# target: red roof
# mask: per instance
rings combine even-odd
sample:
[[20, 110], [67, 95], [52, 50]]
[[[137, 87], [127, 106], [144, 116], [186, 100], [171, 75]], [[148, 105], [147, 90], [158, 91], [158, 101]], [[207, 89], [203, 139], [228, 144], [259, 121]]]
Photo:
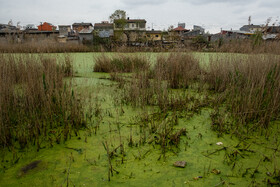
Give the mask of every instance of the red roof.
[[174, 31], [189, 31], [189, 30], [182, 28], [184, 27], [178, 26], [180, 27], [175, 28]]

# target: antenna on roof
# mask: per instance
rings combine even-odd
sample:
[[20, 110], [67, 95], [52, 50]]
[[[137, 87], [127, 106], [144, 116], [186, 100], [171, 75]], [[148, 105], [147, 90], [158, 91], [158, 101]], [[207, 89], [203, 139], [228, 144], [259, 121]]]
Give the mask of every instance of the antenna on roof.
[[251, 16], [249, 16], [248, 19], [248, 25], [251, 25]]

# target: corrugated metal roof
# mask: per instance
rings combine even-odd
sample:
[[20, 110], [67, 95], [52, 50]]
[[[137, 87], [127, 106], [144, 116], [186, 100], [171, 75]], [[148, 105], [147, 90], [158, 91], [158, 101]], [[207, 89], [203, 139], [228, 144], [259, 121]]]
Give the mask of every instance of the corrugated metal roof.
[[[125, 19], [124, 21], [127, 23], [146, 23], [146, 20], [144, 19]], [[115, 21], [114, 19], [114, 22], [118, 20], [117, 18]]]
[[73, 23], [72, 26], [93, 26], [92, 23], [85, 23], [81, 22], [83, 23]]
[[113, 24], [111, 23], [95, 23], [94, 26], [113, 26]]
[[159, 30], [149, 30], [151, 31], [146, 31], [147, 34], [161, 34], [163, 32]]
[[90, 34], [95, 30], [93, 29], [83, 29], [78, 33], [81, 34]]

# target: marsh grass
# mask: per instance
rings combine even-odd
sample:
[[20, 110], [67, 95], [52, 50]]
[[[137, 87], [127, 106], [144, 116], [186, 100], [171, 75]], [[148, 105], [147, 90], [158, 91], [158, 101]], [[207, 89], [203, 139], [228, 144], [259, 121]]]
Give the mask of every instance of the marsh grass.
[[184, 88], [188, 88], [189, 84], [191, 84], [192, 81], [197, 80], [198, 77], [201, 72], [200, 66], [199, 65], [199, 61], [194, 58], [190, 53], [171, 53], [167, 55], [159, 55], [156, 62], [155, 66], [153, 68], [153, 75], [155, 79], [158, 79], [167, 81], [169, 87], [173, 89]]
[[65, 76], [72, 76], [72, 63], [70, 57], [67, 56], [59, 60], [55, 58], [41, 55], [37, 56], [31, 55], [14, 55], [2, 54], [0, 60], [0, 142], [1, 148], [9, 147], [20, 148], [24, 148], [30, 144], [36, 145], [38, 151], [43, 144], [52, 146], [54, 142], [60, 143], [62, 139], [67, 140], [73, 133], [77, 135], [79, 129], [85, 126], [81, 104], [71, 87], [70, 81], [64, 80]]
[[234, 130], [237, 131], [245, 128], [247, 132], [252, 130], [268, 128], [271, 121], [279, 119], [280, 95], [280, 58], [276, 55], [228, 55], [226, 56], [217, 56], [211, 59], [208, 73], [203, 81], [209, 84], [209, 88], [218, 93], [220, 98], [216, 103], [220, 105], [225, 102], [227, 109], [234, 118], [234, 121], [230, 127]]
[[89, 52], [94, 50], [90, 47], [85, 45], [72, 43], [72, 44], [66, 43], [68, 44], [60, 43], [59, 43], [55, 41], [41, 41], [36, 42], [16, 43], [0, 43], [0, 52], [3, 53], [56, 53], [75, 52]]
[[147, 56], [143, 55], [134, 55], [128, 56], [130, 55], [118, 54], [111, 57], [107, 55], [103, 54], [95, 59], [94, 72], [104, 72], [109, 73], [113, 72], [124, 73], [147, 70], [150, 66], [150, 64]]
[[280, 45], [279, 41], [275, 40], [276, 41], [268, 41], [258, 40], [257, 38], [251, 37], [253, 38], [242, 40], [238, 39], [227, 41], [222, 42], [217, 42], [212, 45], [213, 47], [212, 51], [219, 52], [234, 53], [253, 54], [280, 54], [280, 50], [279, 49]]

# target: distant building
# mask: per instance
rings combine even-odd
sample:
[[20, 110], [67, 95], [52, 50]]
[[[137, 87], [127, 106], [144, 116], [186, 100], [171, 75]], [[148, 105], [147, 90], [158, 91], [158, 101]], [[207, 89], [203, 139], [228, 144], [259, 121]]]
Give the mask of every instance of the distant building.
[[185, 29], [186, 24], [184, 23], [178, 23], [178, 27], [181, 27]]
[[0, 24], [0, 30], [17, 30], [17, 28], [18, 27], [14, 26], [7, 24]]
[[247, 31], [233, 30], [222, 30], [220, 34], [221, 34], [222, 38], [227, 39], [246, 39], [250, 37], [250, 36], [254, 34], [252, 33]]
[[72, 27], [75, 32], [78, 33], [82, 30], [85, 29], [93, 29], [93, 27], [92, 23], [85, 23], [81, 22], [83, 23], [76, 23], [72, 24]]
[[95, 23], [94, 25], [94, 29], [97, 33], [98, 36], [102, 38], [108, 38], [114, 36], [114, 24], [112, 23], [106, 22], [108, 21], [104, 21], [100, 23]]
[[71, 34], [71, 25], [60, 25], [58, 26], [59, 28], [59, 35], [62, 36], [70, 36]]
[[79, 36], [80, 42], [85, 43], [92, 43], [93, 41], [93, 33], [94, 29], [92, 28], [84, 28], [86, 29], [82, 29], [79, 33]]
[[278, 39], [279, 41], [280, 37], [280, 26], [268, 26], [268, 27], [264, 29], [263, 36], [261, 37], [265, 40], [274, 40]]
[[200, 35], [201, 33], [202, 35], [205, 33], [205, 29], [204, 28], [200, 26], [194, 25], [193, 27], [193, 31], [200, 31]]
[[274, 34], [280, 34], [280, 26], [268, 26], [266, 30], [267, 33]]
[[252, 25], [243, 25], [239, 30], [241, 31], [250, 32], [254, 33], [258, 31], [262, 31], [263, 29], [260, 25], [256, 25], [250, 24]]
[[25, 30], [35, 30], [33, 31], [38, 30], [34, 24], [28, 24], [25, 26]]
[[45, 22], [44, 23], [38, 26], [37, 26], [39, 31], [55, 31], [56, 30], [56, 26], [52, 25], [51, 23]]
[[194, 25], [193, 28], [193, 30], [189, 32], [185, 33], [184, 32], [184, 37], [195, 37], [200, 35], [204, 35], [205, 33], [205, 29], [204, 28], [200, 26]]
[[158, 30], [153, 30], [149, 31], [146, 31], [146, 37], [148, 41], [161, 41], [162, 39], [162, 31]]
[[124, 21], [124, 28], [121, 27], [123, 26], [119, 21], [121, 20], [114, 20], [114, 26], [115, 30], [119, 30], [123, 29], [127, 31], [131, 30], [133, 31], [137, 30], [141, 31], [145, 31], [146, 29], [146, 20], [144, 19], [130, 19], [129, 16], [126, 20], [122, 20]]
[[186, 29], [181, 26], [178, 27], [172, 30], [172, 32], [170, 34], [174, 36], [175, 36], [174, 40], [177, 40], [179, 39], [176, 39], [176, 34], [179, 38], [180, 36], [180, 41], [181, 39], [181, 37], [186, 33], [187, 33], [191, 30]]

